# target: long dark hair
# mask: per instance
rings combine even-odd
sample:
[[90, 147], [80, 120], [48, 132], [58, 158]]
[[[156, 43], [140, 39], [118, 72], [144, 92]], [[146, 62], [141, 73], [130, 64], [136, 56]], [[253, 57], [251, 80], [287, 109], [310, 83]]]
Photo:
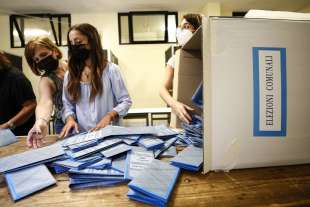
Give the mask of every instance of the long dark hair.
[[88, 38], [88, 43], [90, 46], [90, 52], [89, 56], [91, 61], [91, 89], [90, 102], [94, 99], [97, 94], [101, 94], [103, 92], [103, 88], [101, 80], [102, 75], [107, 63], [107, 61], [104, 57], [103, 51], [102, 47], [99, 33], [95, 27], [87, 23], [80, 24], [76, 24], [70, 28], [67, 34], [67, 40], [69, 48], [68, 53], [68, 57], [69, 59], [68, 64], [69, 76], [67, 88], [71, 101], [77, 102], [80, 98], [81, 94], [80, 84], [80, 80], [82, 72], [85, 66], [85, 62], [79, 62], [72, 58], [71, 43], [69, 39], [69, 33], [74, 30], [78, 31], [84, 35]]

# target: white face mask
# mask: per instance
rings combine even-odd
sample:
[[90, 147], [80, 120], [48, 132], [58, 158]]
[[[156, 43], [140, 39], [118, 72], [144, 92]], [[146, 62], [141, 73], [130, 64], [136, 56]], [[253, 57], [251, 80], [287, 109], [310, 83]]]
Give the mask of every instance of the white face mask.
[[184, 46], [187, 41], [191, 38], [193, 34], [192, 33], [190, 30], [186, 29], [177, 28], [176, 35], [178, 42], [181, 46]]

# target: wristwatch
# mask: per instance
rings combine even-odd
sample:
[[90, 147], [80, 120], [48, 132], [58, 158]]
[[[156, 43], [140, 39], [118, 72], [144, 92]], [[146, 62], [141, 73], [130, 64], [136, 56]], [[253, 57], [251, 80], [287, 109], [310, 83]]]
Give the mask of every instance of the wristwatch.
[[13, 122], [9, 121], [7, 123], [10, 129], [12, 130], [16, 128], [15, 124]]

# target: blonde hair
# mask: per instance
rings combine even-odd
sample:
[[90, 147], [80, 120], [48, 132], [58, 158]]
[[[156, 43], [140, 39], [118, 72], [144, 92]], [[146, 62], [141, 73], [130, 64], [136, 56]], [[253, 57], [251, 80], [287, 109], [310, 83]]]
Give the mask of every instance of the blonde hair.
[[39, 36], [41, 37], [36, 37], [30, 40], [25, 47], [25, 51], [24, 54], [26, 58], [27, 62], [34, 74], [38, 75], [39, 76], [43, 75], [45, 72], [45, 70], [41, 69], [38, 68], [37, 65], [33, 59], [35, 52], [35, 50], [38, 46], [43, 47], [52, 51], [56, 51], [58, 54], [57, 53], [57, 58], [60, 59], [62, 58], [62, 53], [56, 45], [47, 37], [42, 36], [44, 37]]

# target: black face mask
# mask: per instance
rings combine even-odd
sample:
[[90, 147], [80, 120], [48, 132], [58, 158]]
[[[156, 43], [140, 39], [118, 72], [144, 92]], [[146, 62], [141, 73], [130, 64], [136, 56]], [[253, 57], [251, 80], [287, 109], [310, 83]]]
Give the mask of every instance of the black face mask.
[[54, 58], [52, 55], [50, 55], [41, 60], [37, 63], [37, 67], [42, 70], [46, 72], [44, 73], [49, 73], [56, 70], [57, 69], [59, 64], [59, 60]]
[[80, 44], [78, 45], [71, 45], [70, 47], [70, 51], [73, 59], [77, 61], [82, 62], [86, 60], [89, 56], [90, 52], [90, 50], [85, 47], [85, 44]]

